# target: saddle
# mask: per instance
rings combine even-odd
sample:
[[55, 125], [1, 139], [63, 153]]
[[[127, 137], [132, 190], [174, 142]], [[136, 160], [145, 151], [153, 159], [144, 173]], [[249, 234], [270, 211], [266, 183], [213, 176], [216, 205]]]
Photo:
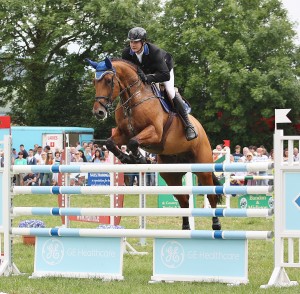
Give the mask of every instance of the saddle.
[[[152, 83], [151, 86], [153, 92], [155, 96], [159, 99], [161, 104], [163, 108], [166, 113], [174, 112], [177, 116], [177, 114], [172, 101], [169, 97], [162, 84], [158, 84], [160, 88], [157, 87], [157, 84]], [[182, 96], [187, 113], [190, 113], [191, 111], [191, 107], [187, 100], [183, 97]], [[175, 88], [175, 91], [178, 92], [178, 88]]]
[[[157, 152], [155, 153], [159, 153], [163, 152], [166, 139], [170, 129], [170, 127], [173, 121], [174, 117], [178, 115], [175, 109], [172, 101], [169, 97], [163, 86], [163, 85], [160, 84], [160, 88], [157, 87], [157, 84], [152, 83], [151, 86], [153, 92], [155, 96], [159, 99], [163, 109], [167, 114], [168, 112], [168, 118], [166, 123], [163, 128], [163, 133], [162, 138], [160, 142], [154, 146], [150, 146]], [[183, 98], [187, 112], [188, 113], [192, 112], [191, 111], [191, 107], [189, 103]], [[178, 91], [177, 87], [174, 91]]]

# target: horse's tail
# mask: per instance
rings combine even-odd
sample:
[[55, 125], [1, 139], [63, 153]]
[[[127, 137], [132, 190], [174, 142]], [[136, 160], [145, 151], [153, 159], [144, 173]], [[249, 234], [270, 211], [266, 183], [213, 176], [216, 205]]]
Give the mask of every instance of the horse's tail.
[[[218, 178], [217, 177], [214, 173], [212, 173], [213, 181], [214, 185], [219, 186], [221, 185]], [[216, 194], [217, 198], [217, 204], [222, 204], [223, 200], [223, 194]]]

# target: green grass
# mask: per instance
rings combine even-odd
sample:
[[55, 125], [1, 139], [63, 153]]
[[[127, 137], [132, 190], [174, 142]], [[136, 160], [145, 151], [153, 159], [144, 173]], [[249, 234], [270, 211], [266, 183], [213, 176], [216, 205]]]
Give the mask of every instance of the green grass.
[[[149, 284], [152, 273], [152, 239], [147, 239], [147, 245], [142, 247], [137, 245], [139, 239], [127, 239], [138, 251], [148, 251], [148, 255], [141, 256], [125, 254], [124, 259], [124, 268], [123, 273], [125, 281], [118, 281], [104, 282], [98, 279], [80, 279], [56, 278], [28, 279], [33, 271], [34, 255], [34, 246], [23, 245], [21, 237], [15, 237], [14, 242], [14, 262], [24, 275], [4, 277], [0, 277], [0, 291], [11, 294], [46, 293], [121, 293], [223, 293], [300, 293], [300, 286], [289, 288], [278, 289], [274, 288], [263, 290], [258, 287], [263, 284], [267, 284], [273, 270], [273, 241], [249, 240], [249, 284], [232, 287], [225, 284], [214, 283], [184, 282]], [[222, 218], [222, 229], [227, 230], [273, 230], [273, 218]], [[14, 206], [57, 206], [57, 197], [52, 195], [19, 195], [14, 198]], [[147, 217], [147, 229], [181, 229], [181, 217]], [[109, 207], [109, 197], [101, 196], [72, 196], [71, 205], [75, 207]], [[127, 228], [138, 228], [138, 217], [123, 217], [120, 224]], [[196, 229], [211, 229], [211, 218], [196, 218]], [[138, 196], [126, 194], [124, 207], [139, 207]], [[53, 227], [61, 224], [61, 219], [57, 217], [45, 217], [37, 217], [44, 221], [47, 227]], [[290, 279], [299, 281], [300, 269], [287, 269]], [[157, 207], [157, 197], [153, 195], [147, 195], [147, 207]], [[95, 228], [98, 224], [72, 222], [72, 227], [84, 227]], [[12, 221], [15, 227], [22, 220], [33, 217], [17, 217]], [[202, 197], [197, 197], [197, 207], [202, 207]], [[237, 198], [232, 198], [232, 207], [237, 207]]]

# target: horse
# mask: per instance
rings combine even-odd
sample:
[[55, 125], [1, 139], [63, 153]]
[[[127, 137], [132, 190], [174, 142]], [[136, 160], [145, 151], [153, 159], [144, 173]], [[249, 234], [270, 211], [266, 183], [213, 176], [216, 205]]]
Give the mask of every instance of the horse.
[[[173, 164], [186, 163], [213, 163], [211, 145], [204, 129], [200, 122], [194, 116], [188, 115], [198, 133], [198, 137], [190, 141], [185, 140], [184, 126], [179, 117], [172, 111], [168, 113], [164, 110], [159, 99], [151, 86], [142, 82], [138, 74], [137, 66], [126, 60], [106, 57], [104, 61], [98, 62], [87, 59], [90, 65], [96, 70], [93, 82], [96, 94], [92, 112], [100, 120], [105, 119], [110, 112], [114, 110], [116, 126], [111, 136], [106, 142], [106, 148], [110, 151], [123, 163], [148, 163], [140, 151], [140, 148], [148, 152], [157, 154], [157, 163]], [[184, 172], [162, 172], [161, 176], [169, 186], [181, 186]], [[220, 184], [213, 172], [195, 172], [199, 183], [204, 186], [211, 186]], [[189, 208], [189, 195], [174, 195], [177, 199], [181, 208]], [[217, 204], [222, 202], [222, 195], [207, 195], [212, 208], [216, 208]], [[217, 217], [212, 217], [212, 230], [221, 230], [221, 224]], [[188, 217], [182, 217], [182, 230], [189, 230], [190, 226]], [[130, 155], [123, 153], [120, 149], [120, 145], [127, 145]]]

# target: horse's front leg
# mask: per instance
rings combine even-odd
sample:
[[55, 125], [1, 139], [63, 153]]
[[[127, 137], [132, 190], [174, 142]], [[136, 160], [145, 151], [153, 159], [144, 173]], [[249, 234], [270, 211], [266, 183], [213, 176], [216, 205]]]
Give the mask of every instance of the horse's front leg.
[[125, 144], [125, 139], [121, 132], [116, 128], [114, 133], [113, 136], [108, 139], [107, 138], [106, 145], [107, 149], [111, 152], [119, 159], [121, 163], [125, 163], [130, 164], [135, 163], [133, 158], [131, 157], [127, 154], [124, 153], [116, 146], [119, 145]]
[[162, 133], [158, 133], [153, 125], [150, 125], [144, 129], [139, 133], [135, 136], [129, 140], [127, 147], [131, 152], [131, 154], [136, 161], [136, 163], [147, 163], [146, 159], [141, 153], [139, 149], [140, 145], [144, 146], [156, 144], [160, 142], [162, 135]]
[[146, 164], [147, 162], [146, 157], [140, 152], [139, 148], [139, 144], [137, 140], [133, 139], [131, 139], [128, 144], [127, 146], [130, 151], [131, 151], [130, 155], [129, 155], [134, 162], [134, 163], [141, 164]]

